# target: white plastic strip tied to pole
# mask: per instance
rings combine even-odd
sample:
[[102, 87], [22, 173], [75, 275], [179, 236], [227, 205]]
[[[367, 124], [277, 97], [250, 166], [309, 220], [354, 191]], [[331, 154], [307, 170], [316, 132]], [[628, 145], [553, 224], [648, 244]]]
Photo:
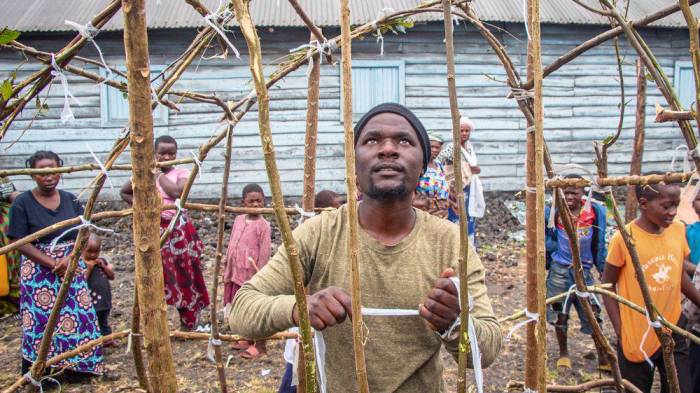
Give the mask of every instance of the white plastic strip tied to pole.
[[[468, 326], [468, 337], [469, 337], [473, 368], [475, 381], [478, 393], [483, 393], [483, 374], [481, 364], [481, 355], [474, 325], [474, 321], [471, 316]], [[321, 393], [326, 393], [325, 354], [326, 350], [322, 332], [318, 331], [314, 331], [314, 344], [316, 351], [316, 360], [319, 373], [319, 382]], [[362, 316], [381, 317], [415, 317], [420, 315], [418, 309], [396, 309], [370, 308], [362, 307]], [[451, 336], [453, 331], [461, 325], [459, 315], [452, 325], [442, 334], [436, 332], [441, 338], [446, 339]], [[460, 283], [459, 279], [455, 277], [449, 278], [454, 284], [457, 290], [457, 296], [460, 300]], [[470, 296], [467, 303], [470, 310], [473, 306], [473, 300]], [[294, 369], [297, 369], [297, 358], [295, 357]]]

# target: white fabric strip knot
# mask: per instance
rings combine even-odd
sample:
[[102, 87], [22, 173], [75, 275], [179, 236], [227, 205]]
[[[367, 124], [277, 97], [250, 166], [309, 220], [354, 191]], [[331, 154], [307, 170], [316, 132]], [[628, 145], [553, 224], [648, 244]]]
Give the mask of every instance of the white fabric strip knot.
[[645, 314], [648, 324], [647, 328], [643, 336], [639, 346], [639, 349], [642, 353], [647, 364], [653, 369], [654, 365], [647, 353], [643, 348], [644, 344], [645, 343], [649, 333], [652, 328], [657, 329], [661, 329], [663, 326], [662, 322], [663, 318], [658, 314], [656, 321], [651, 321], [647, 310]]
[[534, 91], [520, 88], [511, 88], [511, 91], [509, 97], [511, 97], [518, 101], [521, 101], [534, 98]]
[[91, 148], [89, 144], [86, 141], [85, 145], [87, 149], [93, 158], [100, 168], [101, 173], [103, 174], [109, 183], [112, 192], [114, 192], [114, 186], [109, 175], [107, 170], [103, 163], [100, 161]]
[[135, 336], [140, 337], [143, 335], [139, 333], [134, 333], [131, 331], [129, 331], [129, 334], [127, 340], [127, 344], [125, 352], [125, 354], [129, 354], [131, 350], [133, 344], [132, 337]]
[[[479, 393], [483, 393], [483, 374], [481, 366], [481, 354], [478, 345], [478, 340], [472, 317], [468, 325], [468, 335], [469, 339], [476, 385]], [[321, 331], [314, 331], [314, 346], [316, 350], [316, 360], [319, 373], [319, 382], [321, 393], [326, 393], [325, 358], [325, 344]], [[393, 309], [371, 308], [362, 307], [362, 316], [385, 317], [400, 317], [419, 316], [419, 311], [416, 309]], [[448, 330], [444, 333], [435, 332], [444, 339], [447, 339], [460, 324], [459, 315]], [[457, 295], [461, 302], [459, 277], [450, 277], [450, 280], [454, 283], [457, 290]], [[470, 310], [473, 306], [473, 300], [470, 295], [468, 298], [468, 306]], [[295, 356], [295, 362], [298, 360]], [[294, 367], [296, 370], [296, 362]]]
[[524, 25], [528, 41], [532, 40], [531, 39], [528, 23], [528, 1], [526, 0], [522, 0], [522, 6]]
[[299, 215], [298, 223], [296, 224], [301, 225], [305, 220], [305, 219], [314, 217], [317, 213], [314, 211], [307, 212], [303, 210], [304, 209], [297, 204], [296, 205], [295, 203], [294, 208], [297, 212]]
[[45, 376], [37, 381], [32, 375], [32, 371], [31, 370], [26, 373], [23, 376], [30, 384], [38, 389], [40, 393], [44, 392], [42, 384], [43, 381], [50, 381], [56, 384], [59, 388], [59, 392], [63, 390], [59, 381], [49, 376]]
[[578, 291], [576, 288], [576, 283], [569, 288], [567, 292], [563, 306], [563, 310], [566, 310], [570, 299], [572, 292], [575, 293], [578, 298], [591, 298], [596, 305], [602, 309], [602, 306], [596, 296], [587, 291]]
[[82, 223], [78, 225], [65, 231], [60, 235], [52, 240], [50, 244], [50, 251], [53, 251], [56, 246], [61, 238], [62, 238], [69, 233], [84, 228], [90, 227], [96, 230], [111, 233], [115, 232], [111, 229], [100, 227], [85, 219], [83, 215], [81, 215], [78, 217]]
[[201, 161], [199, 159], [195, 152], [190, 150], [190, 153], [193, 159], [195, 164], [198, 168], [198, 176], [201, 181], [201, 177], [203, 170], [203, 165]]
[[215, 353], [214, 346], [218, 346], [219, 348], [222, 344], [222, 341], [219, 339], [215, 339], [213, 336], [209, 338], [207, 350], [207, 356], [208, 360], [214, 363], [216, 362], [215, 357]]
[[51, 65], [53, 69], [51, 72], [51, 75], [59, 78], [60, 83], [61, 83], [64, 95], [64, 106], [60, 116], [62, 123], [74, 120], [75, 118], [69, 102], [69, 97], [73, 100], [76, 105], [81, 106], [81, 102], [71, 93], [68, 87], [68, 83], [67, 78], [57, 63], [54, 54], [51, 54]]
[[[228, 38], [225, 32], [229, 31], [222, 26], [233, 16], [231, 11], [227, 8], [225, 9], [213, 14], [209, 14], [204, 17], [205, 23], [209, 25], [225, 42], [229, 46], [233, 52], [237, 59], [240, 59], [240, 54], [233, 44]], [[219, 18], [223, 19], [221, 25], [217, 22]]]
[[383, 19], [388, 15], [395, 12], [394, 8], [386, 7], [379, 11], [376, 18], [372, 23], [372, 27], [376, 32], [377, 38], [376, 42], [380, 44], [380, 56], [384, 56], [384, 38], [381, 31], [381, 27], [378, 24], [379, 20]]
[[681, 153], [682, 159], [682, 172], [688, 172], [692, 169], [690, 168], [689, 155], [689, 148], [685, 145], [678, 145], [674, 150], [671, 163], [669, 168], [669, 172], [675, 172], [675, 166], [678, 152], [684, 150], [685, 150], [685, 153]]
[[539, 318], [539, 314], [531, 312], [526, 308], [523, 310], [527, 319], [518, 323], [514, 325], [506, 336], [505, 341], [509, 341], [511, 337], [515, 332], [529, 323], [534, 322], [538, 322]]
[[173, 230], [178, 222], [182, 224], [186, 221], [183, 214], [187, 209], [183, 208], [182, 202], [180, 198], [179, 198], [174, 201], [177, 210], [175, 214], [172, 218], [167, 230], [168, 233], [172, 233]]
[[103, 66], [107, 73], [106, 78], [97, 84], [100, 85], [104, 83], [112, 78], [113, 74], [109, 66], [107, 65], [100, 47], [98, 45], [94, 39], [99, 33], [99, 29], [95, 28], [90, 22], [84, 25], [79, 24], [73, 21], [65, 20], [65, 24], [69, 25], [78, 31], [78, 33], [88, 41], [91, 42], [97, 51], [101, 62]]

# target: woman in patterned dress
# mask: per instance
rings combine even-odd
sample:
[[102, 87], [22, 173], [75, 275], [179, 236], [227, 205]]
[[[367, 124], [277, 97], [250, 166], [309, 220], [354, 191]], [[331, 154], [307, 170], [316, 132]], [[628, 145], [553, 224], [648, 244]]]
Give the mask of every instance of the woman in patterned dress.
[[[195, 227], [183, 211], [177, 223], [171, 224], [176, 212], [175, 210], [163, 210], [161, 214], [161, 233], [167, 229], [172, 224], [172, 231], [166, 242], [161, 249], [164, 278], [165, 296], [166, 303], [175, 307], [179, 313], [181, 330], [190, 331], [195, 329], [199, 313], [210, 304], [210, 300], [204, 279], [200, 259], [204, 248]], [[182, 192], [190, 172], [186, 168], [162, 167], [156, 178], [156, 188], [164, 204], [174, 204]], [[174, 160], [177, 155], [177, 141], [166, 134], [155, 139], [155, 153], [157, 162]], [[121, 198], [131, 205], [133, 199], [133, 188], [130, 180], [121, 188]]]
[[436, 134], [429, 132], [428, 135], [431, 146], [431, 158], [425, 172], [421, 177], [417, 186], [413, 206], [419, 208], [441, 218], [447, 218], [449, 205], [449, 185], [446, 180], [444, 167], [435, 160], [442, 148], [443, 140]]
[[[21, 255], [20, 313], [22, 322], [22, 374], [26, 373], [36, 359], [38, 350], [48, 318], [55, 303], [70, 257], [78, 231], [69, 227], [44, 236], [35, 241], [19, 247]], [[32, 175], [37, 187], [16, 197], [10, 211], [10, 223], [7, 235], [14, 240], [20, 239], [58, 222], [77, 217], [83, 214], [83, 208], [75, 195], [57, 188], [61, 177], [59, 173], [43, 175]], [[48, 358], [76, 348], [82, 344], [100, 337], [96, 316], [83, 272], [86, 267], [84, 261], [80, 259], [67, 296], [58, 316], [58, 321], [50, 346]], [[102, 348], [98, 346], [55, 365], [59, 369], [65, 368], [79, 373], [102, 374], [103, 368]], [[62, 166], [62, 160], [52, 151], [37, 151], [26, 161], [26, 166], [32, 168], [55, 168]]]

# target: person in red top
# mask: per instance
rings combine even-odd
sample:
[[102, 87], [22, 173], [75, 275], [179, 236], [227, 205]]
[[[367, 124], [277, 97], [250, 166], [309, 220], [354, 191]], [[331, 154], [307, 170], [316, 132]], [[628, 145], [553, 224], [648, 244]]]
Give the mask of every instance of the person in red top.
[[[164, 276], [165, 296], [166, 303], [175, 307], [180, 315], [180, 329], [184, 331], [190, 331], [195, 329], [199, 313], [211, 303], [203, 276], [202, 265], [200, 260], [204, 246], [198, 235], [194, 225], [183, 211], [177, 223], [171, 223], [176, 214], [176, 210], [163, 210], [161, 214], [161, 233], [172, 225], [172, 232], [161, 249]], [[173, 204], [178, 200], [184, 188], [190, 173], [188, 169], [169, 166], [161, 168], [156, 177], [156, 187], [164, 205]], [[172, 136], [162, 135], [155, 140], [155, 153], [157, 162], [174, 160], [177, 156], [177, 142]], [[121, 198], [131, 205], [133, 198], [133, 188], [130, 180], [121, 188]]]
[[[689, 248], [685, 238], [684, 225], [675, 219], [680, 198], [680, 187], [676, 185], [636, 186], [636, 196], [639, 203], [640, 217], [626, 226], [634, 242], [653, 303], [663, 319], [675, 324], [681, 324], [681, 293], [696, 304], [700, 304], [700, 295], [684, 272], [684, 260], [689, 256]], [[655, 371], [657, 367], [660, 374], [661, 392], [669, 392], [668, 379], [659, 342], [646, 316], [626, 307], [620, 307], [616, 300], [605, 297], [604, 304], [618, 339], [618, 357], [622, 376], [644, 392], [650, 392]], [[611, 239], [602, 281], [614, 285], [613, 290], [623, 297], [643, 307], [644, 303], [632, 260], [619, 231]], [[688, 369], [688, 348], [686, 340], [682, 336], [674, 335], [675, 346], [674, 356], [681, 392], [692, 392]]]

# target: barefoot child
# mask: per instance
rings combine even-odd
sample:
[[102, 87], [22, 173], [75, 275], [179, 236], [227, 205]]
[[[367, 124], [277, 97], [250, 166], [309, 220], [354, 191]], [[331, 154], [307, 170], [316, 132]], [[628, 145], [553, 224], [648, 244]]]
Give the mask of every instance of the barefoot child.
[[[224, 306], [228, 308], [236, 293], [246, 281], [250, 280], [256, 272], [264, 266], [269, 260], [271, 251], [271, 234], [270, 223], [259, 214], [243, 214], [236, 217], [232, 229], [227, 251], [226, 264], [223, 275], [225, 284], [224, 297]], [[264, 194], [262, 188], [256, 184], [248, 184], [243, 188], [242, 199], [243, 208], [264, 208]], [[257, 341], [254, 346], [249, 342], [242, 341], [234, 345], [234, 348], [246, 350], [240, 356], [250, 359], [260, 357], [266, 353], [265, 341]]]
[[[586, 285], [592, 285], [594, 281], [591, 270], [594, 265], [602, 274], [606, 254], [605, 237], [606, 216], [605, 209], [601, 204], [592, 202], [589, 209], [584, 209], [584, 188], [568, 187], [563, 190], [567, 206], [573, 215], [573, 220], [577, 228], [580, 258], [583, 269], [584, 280]], [[568, 292], [575, 283], [572, 267], [572, 256], [570, 242], [559, 216], [560, 211], [548, 209], [545, 212], [546, 221], [550, 222], [550, 214], [554, 214], [554, 226], [546, 229], [547, 263], [549, 270], [546, 283], [547, 289], [547, 298]], [[581, 323], [581, 332], [588, 335], [592, 335], [592, 330], [579, 299], [572, 293], [567, 302], [563, 300], [552, 304], [547, 310], [547, 319], [555, 328], [556, 336], [559, 347], [559, 358], [556, 363], [557, 369], [571, 369], [572, 364], [568, 353], [567, 336], [568, 323], [571, 307], [574, 306]], [[611, 369], [600, 347], [598, 348], [599, 369], [606, 371]], [[594, 312], [599, 321], [600, 308], [596, 302], [590, 301]], [[577, 175], [567, 175], [566, 178], [582, 178]]]
[[[690, 252], [685, 236], [685, 229], [682, 223], [674, 220], [680, 200], [680, 187], [676, 185], [659, 185], [636, 186], [636, 196], [639, 203], [640, 217], [626, 226], [635, 244], [652, 300], [661, 317], [669, 322], [677, 324], [681, 318], [681, 293], [696, 304], [700, 304], [700, 295], [684, 272], [684, 262]], [[604, 304], [618, 339], [618, 358], [622, 376], [644, 392], [650, 392], [654, 376], [654, 370], [658, 367], [662, 392], [668, 391], [668, 380], [659, 341], [646, 316], [626, 307], [621, 307], [615, 300], [605, 297]], [[643, 307], [644, 303], [630, 255], [619, 231], [611, 239], [602, 281], [613, 284], [613, 290], [623, 297]], [[673, 334], [675, 343], [674, 356], [681, 392], [692, 392], [688, 369], [687, 342], [682, 336]]]
[[[115, 277], [112, 264], [108, 262], [106, 258], [100, 256], [101, 248], [101, 239], [96, 233], [91, 233], [82, 255], [87, 267], [85, 274], [88, 286], [91, 292], [92, 300], [97, 316], [99, 328], [102, 336], [106, 336], [113, 333], [108, 321], [112, 306], [112, 296], [110, 280], [114, 280]], [[111, 346], [116, 343], [109, 341], [104, 346]]]

